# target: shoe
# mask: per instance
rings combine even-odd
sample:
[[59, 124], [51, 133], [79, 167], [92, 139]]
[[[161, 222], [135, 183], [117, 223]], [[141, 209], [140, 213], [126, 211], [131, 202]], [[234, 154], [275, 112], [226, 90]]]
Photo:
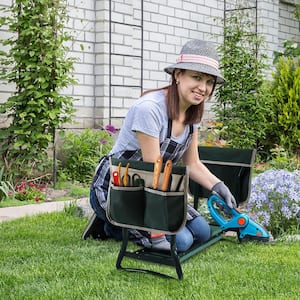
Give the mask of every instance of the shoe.
[[87, 226], [83, 234], [82, 235], [82, 239], [85, 240], [90, 237], [94, 239], [99, 239], [103, 240], [107, 238], [107, 237], [104, 231], [104, 224], [105, 222], [99, 218], [98, 217], [96, 214], [97, 213], [93, 213]]
[[170, 251], [171, 249], [171, 245], [170, 243], [166, 238], [164, 234], [163, 236], [155, 237], [150, 238], [151, 245], [151, 249], [167, 251]]

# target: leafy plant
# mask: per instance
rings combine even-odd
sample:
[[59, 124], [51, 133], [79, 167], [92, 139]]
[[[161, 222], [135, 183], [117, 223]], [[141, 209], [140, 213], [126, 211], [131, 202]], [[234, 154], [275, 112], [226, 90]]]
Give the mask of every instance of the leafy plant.
[[265, 125], [267, 130], [267, 138], [265, 142], [266, 147], [271, 147], [275, 144], [279, 144], [290, 153], [294, 153], [299, 146], [300, 142], [299, 114], [300, 108], [300, 55], [298, 58], [286, 57], [288, 58], [280, 57], [276, 67], [275, 73], [273, 75], [273, 81], [271, 82], [269, 94], [271, 95], [269, 104], [273, 113], [267, 116], [267, 121]]
[[[298, 57], [300, 54], [300, 44], [294, 41], [286, 40], [283, 44], [283, 51], [274, 51], [274, 58], [273, 62], [274, 64], [278, 63], [280, 57]], [[300, 20], [300, 4], [296, 4], [295, 6], [294, 15], [297, 20]]]
[[8, 99], [6, 103], [0, 104], [0, 114], [6, 116], [9, 124], [7, 128], [0, 128], [0, 158], [5, 167], [6, 171], [20, 176], [24, 175], [24, 166], [31, 166], [36, 165], [44, 159], [46, 150], [55, 137], [55, 129], [70, 121], [73, 111], [73, 102], [71, 97], [61, 95], [60, 90], [75, 82], [68, 72], [73, 70], [74, 59], [66, 57], [67, 49], [66, 42], [72, 38], [65, 30], [64, 25], [68, 19], [65, 0], [35, 0], [29, 1], [15, 0], [0, 19], [0, 26], [6, 26], [13, 35], [9, 38], [0, 42], [9, 50], [0, 52], [0, 63], [1, 67], [0, 78], [6, 82], [11, 82], [16, 85], [16, 93]]
[[271, 155], [271, 159], [269, 162], [270, 168], [277, 169], [284, 169], [290, 171], [300, 169], [300, 158], [295, 155], [291, 156], [288, 151], [287, 151], [282, 147], [278, 145], [274, 145], [276, 147], [270, 150]]
[[225, 147], [229, 145], [229, 143], [223, 139], [222, 138], [222, 134], [226, 129], [221, 122], [218, 122], [210, 120], [200, 127], [199, 133], [200, 135], [199, 140], [199, 144], [205, 146], [212, 146]]
[[286, 40], [285, 42], [284, 40], [283, 46], [284, 50], [282, 51], [274, 51], [274, 58], [273, 63], [275, 64], [279, 62], [279, 58], [282, 57], [298, 57], [300, 54], [300, 44], [297, 43], [292, 41]]
[[297, 216], [300, 210], [300, 171], [298, 170], [291, 172], [284, 170], [276, 170], [272, 169], [264, 172], [255, 177], [252, 182], [251, 193], [247, 207], [247, 210], [252, 214], [253, 218], [263, 225], [272, 233], [275, 238], [285, 233], [295, 232], [298, 228], [299, 231], [300, 220]]
[[94, 173], [95, 167], [100, 158], [111, 150], [113, 143], [113, 137], [117, 130], [112, 125], [108, 125], [104, 130], [99, 130], [85, 129], [80, 133], [66, 132], [63, 138], [62, 149], [62, 171], [68, 174], [70, 179], [85, 183], [90, 182]]
[[263, 48], [264, 44], [263, 38], [256, 35], [254, 28], [253, 20], [247, 10], [236, 10], [229, 14], [224, 21], [224, 43], [217, 48], [220, 54], [220, 65], [227, 82], [217, 90], [216, 97], [216, 102], [213, 109], [219, 122], [223, 123], [225, 129], [221, 137], [229, 142], [233, 148], [256, 148], [259, 140], [265, 138], [265, 117], [269, 112], [267, 98], [260, 93], [260, 88], [263, 83], [263, 71], [268, 67], [264, 61], [266, 56], [259, 51]]
[[3, 166], [0, 170], [0, 201], [1, 201], [8, 197], [10, 193], [10, 191], [14, 191], [14, 188], [12, 182], [11, 184], [11, 180], [6, 180], [4, 177], [4, 168]]

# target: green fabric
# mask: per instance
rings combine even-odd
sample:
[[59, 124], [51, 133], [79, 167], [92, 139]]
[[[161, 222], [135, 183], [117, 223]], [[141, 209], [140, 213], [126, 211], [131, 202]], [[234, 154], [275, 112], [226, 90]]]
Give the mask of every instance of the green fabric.
[[[236, 199], [237, 205], [247, 200], [250, 192], [251, 176], [251, 170], [255, 157], [255, 150], [251, 149], [238, 149], [214, 147], [199, 146], [199, 155], [200, 159], [212, 173], [222, 180], [228, 187]], [[193, 194], [195, 199], [202, 198], [208, 198], [212, 192], [190, 180], [189, 184], [191, 193]]]
[[110, 217], [116, 222], [121, 224], [125, 224], [135, 226], [143, 226], [144, 220], [145, 203], [144, 196], [144, 191], [143, 187], [117, 187], [111, 186], [110, 192], [109, 213]]
[[[172, 191], [163, 192], [152, 188], [153, 174], [154, 164], [140, 161], [123, 160], [111, 158], [111, 169], [116, 171], [120, 162], [122, 167], [121, 173], [124, 169], [129, 162], [129, 168], [128, 173], [132, 178], [134, 174], [138, 174], [146, 185], [143, 187], [138, 187], [130, 186], [126, 187], [120, 186], [114, 186], [111, 181], [110, 185], [107, 206], [108, 204], [107, 213], [108, 219], [114, 224], [120, 226], [130, 228], [134, 228], [147, 231], [156, 230], [167, 233], [174, 233], [178, 231], [185, 225], [187, 208], [187, 179], [182, 176], [186, 176], [186, 168], [179, 166], [172, 166]], [[176, 191], [179, 184], [180, 190]], [[163, 165], [162, 170], [165, 170]]]
[[144, 222], [146, 227], [162, 231], [177, 232], [185, 222], [186, 214], [185, 204], [184, 197], [184, 193], [182, 192], [175, 193], [161, 192], [148, 188], [145, 193], [146, 199], [145, 213]]

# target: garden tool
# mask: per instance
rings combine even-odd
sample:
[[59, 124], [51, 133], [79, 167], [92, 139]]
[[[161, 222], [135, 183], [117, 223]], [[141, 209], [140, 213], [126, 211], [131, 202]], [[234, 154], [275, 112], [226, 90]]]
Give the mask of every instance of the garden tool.
[[168, 159], [165, 165], [163, 176], [163, 182], [162, 180], [161, 190], [163, 191], [167, 191], [169, 188], [171, 181], [172, 165], [172, 161]]
[[208, 208], [212, 217], [220, 226], [223, 231], [233, 231], [237, 232], [238, 238], [240, 242], [247, 241], [259, 241], [268, 242], [270, 239], [270, 235], [262, 226], [253, 220], [246, 214], [241, 212], [235, 208], [230, 208], [224, 200], [214, 193], [208, 198]]
[[162, 167], [163, 160], [161, 155], [159, 155], [156, 160], [154, 164], [153, 179], [152, 187], [155, 189], [158, 189], [160, 175]]

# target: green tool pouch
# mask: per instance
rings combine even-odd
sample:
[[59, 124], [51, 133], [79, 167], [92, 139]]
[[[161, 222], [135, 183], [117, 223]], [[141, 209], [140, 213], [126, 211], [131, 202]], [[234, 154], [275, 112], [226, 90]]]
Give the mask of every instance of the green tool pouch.
[[156, 229], [160, 231], [176, 232], [181, 226], [184, 221], [186, 216], [182, 215], [185, 210], [184, 192], [163, 192], [149, 188], [145, 188], [145, 201], [144, 226], [149, 228]]
[[[106, 211], [108, 220], [113, 224], [122, 227], [150, 231], [155, 230], [169, 234], [173, 234], [177, 232], [184, 226], [186, 221], [187, 201], [187, 176], [185, 167], [173, 166], [169, 190], [165, 192], [152, 188], [154, 164], [145, 162], [137, 161], [123, 160], [111, 158], [111, 174], [115, 171], [121, 170], [121, 179], [125, 168], [129, 162], [128, 174], [131, 179], [127, 187], [114, 185], [111, 179], [108, 194], [107, 209]], [[164, 174], [161, 173], [160, 180], [160, 185]], [[138, 177], [137, 181], [132, 179]]]
[[136, 226], [140, 226], [143, 222], [143, 216], [145, 208], [144, 195], [144, 191], [143, 187], [125, 187], [115, 186], [111, 185], [109, 196], [111, 200], [109, 202], [109, 206], [110, 216], [113, 216], [113, 221], [120, 224], [130, 224]]

